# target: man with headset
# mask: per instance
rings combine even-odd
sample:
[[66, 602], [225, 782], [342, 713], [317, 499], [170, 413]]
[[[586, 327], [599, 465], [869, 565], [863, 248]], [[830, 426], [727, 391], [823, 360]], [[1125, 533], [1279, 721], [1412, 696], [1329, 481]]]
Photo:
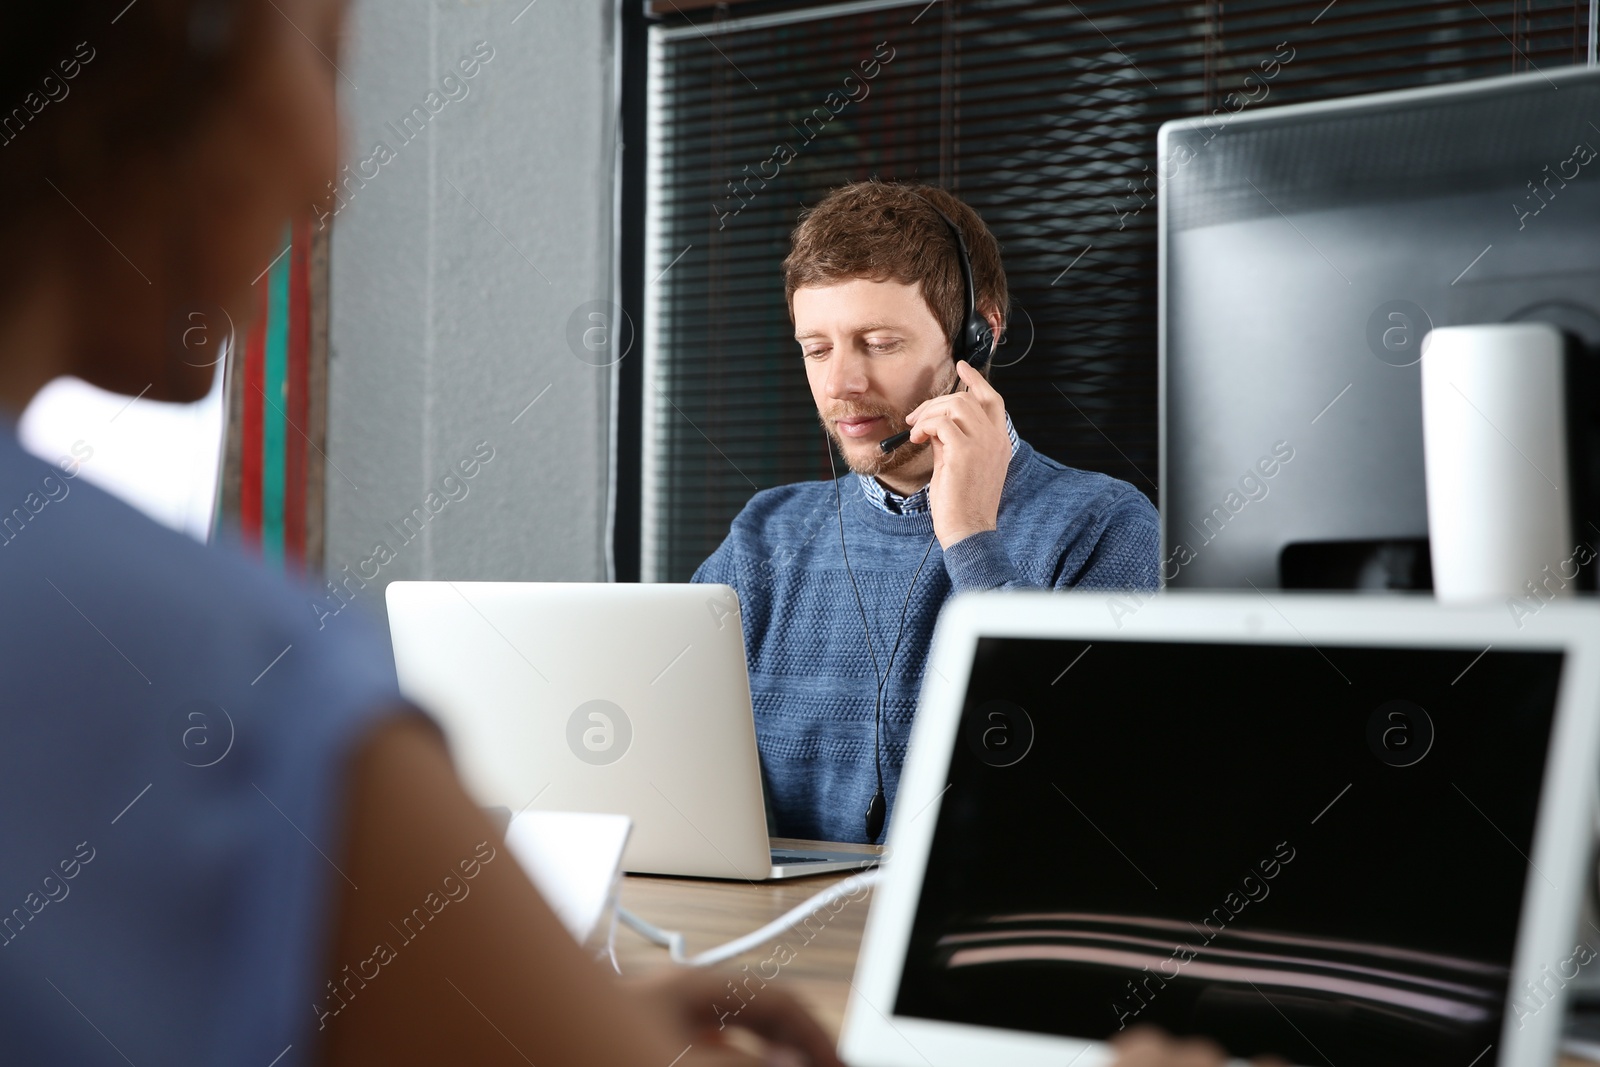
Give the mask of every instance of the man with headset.
[[1148, 498], [1124, 481], [1064, 466], [1039, 454], [1018, 437], [986, 370], [1005, 323], [1009, 299], [997, 241], [971, 208], [937, 187], [870, 181], [839, 187], [801, 217], [784, 264], [786, 295], [819, 420], [851, 471], [833, 481], [786, 485], [757, 493], [734, 520], [727, 538], [696, 572], [694, 581], [730, 584], [739, 594], [758, 738], [774, 835], [838, 841], [878, 841], [894, 795], [938, 610], [956, 592], [993, 589], [1154, 589], [1158, 583], [1158, 517]]

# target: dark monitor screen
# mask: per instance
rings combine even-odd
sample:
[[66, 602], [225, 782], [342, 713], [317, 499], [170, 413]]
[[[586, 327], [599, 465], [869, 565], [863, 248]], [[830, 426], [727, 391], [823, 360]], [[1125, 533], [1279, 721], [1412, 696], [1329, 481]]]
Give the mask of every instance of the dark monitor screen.
[[1562, 662], [1560, 651], [1337, 647], [981, 638], [895, 1004], [899, 1015], [1101, 1040], [1137, 1023], [1214, 1038], [1235, 1055], [1277, 1054], [1295, 1062], [1465, 1066], [1499, 1038]]

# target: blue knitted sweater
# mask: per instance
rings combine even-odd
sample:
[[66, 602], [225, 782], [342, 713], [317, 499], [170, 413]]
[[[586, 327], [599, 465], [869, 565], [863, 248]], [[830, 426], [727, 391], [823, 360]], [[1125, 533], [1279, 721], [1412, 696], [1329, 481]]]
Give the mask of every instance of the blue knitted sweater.
[[[874, 676], [862, 623], [843, 561], [833, 482], [790, 484], [757, 493], [734, 520], [727, 538], [696, 572], [692, 581], [730, 584], [739, 594], [757, 733], [772, 832], [780, 836], [857, 842], [865, 840], [864, 813], [876, 787], [873, 759]], [[936, 617], [955, 592], [1001, 588], [1155, 589], [1158, 583], [1159, 530], [1156, 511], [1145, 496], [1125, 481], [1060, 465], [1021, 442], [1009, 464], [995, 530], [969, 536], [944, 553], [936, 541], [910, 597], [902, 642], [884, 691], [882, 740], [885, 789], [891, 813]], [[895, 515], [866, 502], [855, 474], [842, 475], [844, 534], [880, 665], [886, 661], [911, 579], [934, 531], [930, 513]]]

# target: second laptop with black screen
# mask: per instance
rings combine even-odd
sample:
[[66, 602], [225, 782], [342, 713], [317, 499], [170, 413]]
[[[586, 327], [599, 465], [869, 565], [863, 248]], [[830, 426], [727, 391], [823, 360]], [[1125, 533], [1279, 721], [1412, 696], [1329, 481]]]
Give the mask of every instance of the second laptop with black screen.
[[1452, 612], [1425, 600], [1168, 594], [1116, 612], [1105, 595], [999, 595], [957, 600], [941, 618], [889, 844], [894, 859], [873, 903], [841, 1046], [855, 1067], [938, 1067], [991, 1062], [1085, 1067], [1111, 1059], [1106, 1042], [1137, 1023], [1214, 1038], [1239, 1058], [1272, 1053], [1297, 1064], [1450, 1065], [1550, 1062], [1560, 1033], [1561, 991], [1541, 976], [1570, 967], [1593, 818], [1600, 739], [1600, 610], [1552, 604], [1520, 629], [1503, 607]]

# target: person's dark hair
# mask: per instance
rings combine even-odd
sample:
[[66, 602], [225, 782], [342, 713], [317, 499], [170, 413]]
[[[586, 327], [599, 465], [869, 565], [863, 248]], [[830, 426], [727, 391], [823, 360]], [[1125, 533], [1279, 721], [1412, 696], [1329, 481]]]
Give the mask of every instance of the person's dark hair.
[[116, 184], [120, 168], [143, 153], [162, 152], [194, 127], [197, 117], [218, 99], [260, 14], [257, 0], [55, 0], [18, 0], [0, 6], [0, 205], [0, 237], [7, 236], [14, 221], [27, 218], [30, 208], [57, 196], [46, 179], [65, 189]]
[[927, 185], [873, 181], [856, 182], [834, 190], [814, 207], [803, 212], [791, 237], [792, 247], [783, 264], [787, 304], [792, 320], [794, 291], [803, 286], [826, 285], [854, 278], [897, 281], [920, 285], [924, 299], [949, 340], [955, 338], [961, 326], [965, 295], [955, 239], [939, 215], [941, 211], [959, 226], [969, 251], [978, 311], [999, 310], [1003, 320], [1009, 309], [1008, 289], [997, 240], [974, 210], [945, 190]]

